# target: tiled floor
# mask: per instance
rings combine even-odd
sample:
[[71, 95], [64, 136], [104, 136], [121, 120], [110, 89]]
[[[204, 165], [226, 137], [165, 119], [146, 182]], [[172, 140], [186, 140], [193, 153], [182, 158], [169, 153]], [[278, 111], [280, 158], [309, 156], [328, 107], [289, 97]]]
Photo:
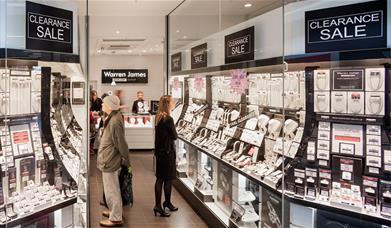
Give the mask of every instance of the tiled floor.
[[[153, 171], [153, 156], [151, 152], [131, 152], [130, 157], [134, 174], [133, 179], [134, 205], [132, 208], [124, 208], [125, 223], [124, 227], [139, 228], [150, 228], [157, 227], [161, 228], [165, 227], [186, 228], [198, 228], [207, 227], [203, 220], [197, 215], [177, 191], [173, 187], [172, 198], [173, 204], [179, 207], [179, 211], [171, 213], [171, 216], [167, 218], [157, 217], [154, 216], [152, 209], [154, 205], [154, 187], [155, 177]], [[102, 208], [99, 204], [99, 200], [102, 193], [102, 182], [100, 173], [96, 168], [96, 161], [93, 155], [91, 159], [90, 196], [90, 227], [100, 227], [99, 223], [102, 218], [101, 213]], [[162, 196], [162, 201], [164, 201], [164, 196]]]

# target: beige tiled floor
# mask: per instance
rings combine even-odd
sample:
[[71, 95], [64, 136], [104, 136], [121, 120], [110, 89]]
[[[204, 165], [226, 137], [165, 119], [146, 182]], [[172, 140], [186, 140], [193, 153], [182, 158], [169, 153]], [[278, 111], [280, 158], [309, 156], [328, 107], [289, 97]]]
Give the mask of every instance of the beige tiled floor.
[[[177, 191], [173, 187], [172, 198], [173, 204], [179, 207], [179, 212], [173, 212], [169, 218], [155, 217], [152, 210], [154, 203], [154, 187], [155, 177], [153, 171], [153, 157], [152, 153], [147, 151], [148, 152], [132, 152], [130, 155], [134, 175], [133, 177], [134, 205], [132, 208], [125, 208], [124, 211], [125, 223], [124, 227], [139, 228], [152, 228], [157, 227], [161, 228], [165, 227], [186, 228], [202, 228], [207, 226], [204, 222], [192, 209]], [[99, 222], [102, 218], [100, 211], [103, 209], [99, 204], [99, 200], [102, 193], [102, 184], [100, 172], [96, 168], [96, 161], [93, 156], [91, 159], [90, 194], [90, 227], [100, 227]], [[164, 196], [162, 196], [162, 201], [164, 201]]]

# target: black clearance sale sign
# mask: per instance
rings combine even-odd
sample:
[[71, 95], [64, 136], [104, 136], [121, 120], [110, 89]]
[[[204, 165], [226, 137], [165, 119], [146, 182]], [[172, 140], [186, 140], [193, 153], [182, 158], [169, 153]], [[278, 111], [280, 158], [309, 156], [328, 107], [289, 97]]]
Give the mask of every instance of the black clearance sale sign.
[[207, 43], [205, 43], [192, 48], [191, 49], [191, 69], [193, 69], [207, 67]]
[[248, 28], [234, 33], [229, 35], [225, 36], [225, 63], [231, 63], [244, 61], [253, 60], [254, 58], [254, 26]]
[[387, 0], [374, 1], [355, 4], [317, 10], [305, 12], [305, 47], [307, 53], [316, 52], [324, 52], [346, 50], [382, 48], [387, 46]]
[[175, 72], [183, 70], [182, 69], [182, 55], [180, 51], [179, 53], [178, 53], [171, 55], [171, 72]]
[[101, 77], [102, 83], [111, 83], [115, 80], [115, 83], [148, 83], [148, 69], [103, 69], [102, 72], [102, 79]]
[[49, 6], [27, 1], [26, 2], [26, 49], [58, 52], [73, 53], [73, 12], [71, 11]]

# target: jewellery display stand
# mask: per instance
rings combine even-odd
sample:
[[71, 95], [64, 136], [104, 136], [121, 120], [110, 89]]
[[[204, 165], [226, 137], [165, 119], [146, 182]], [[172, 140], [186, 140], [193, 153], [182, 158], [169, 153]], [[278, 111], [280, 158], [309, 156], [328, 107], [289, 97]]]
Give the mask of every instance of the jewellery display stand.
[[[212, 160], [214, 176], [213, 180], [214, 202], [206, 200], [199, 190], [197, 186], [206, 180], [199, 168], [197, 175], [186, 169], [187, 174], [178, 177], [208, 209], [217, 216], [221, 226], [240, 227], [251, 227], [265, 224], [278, 227], [282, 223], [281, 212], [281, 203], [273, 206], [273, 202], [264, 195], [262, 206], [257, 203], [250, 203], [241, 204], [240, 197], [245, 191], [236, 185], [235, 179], [239, 176], [259, 187], [259, 192], [290, 202], [295, 205], [303, 205], [320, 210], [337, 210], [351, 217], [353, 212], [366, 217], [372, 222], [387, 224], [388, 218], [383, 216], [388, 206], [386, 193], [384, 198], [378, 198], [376, 182], [389, 181], [389, 160], [386, 155], [390, 154], [388, 136], [389, 129], [383, 124], [389, 123], [389, 117], [380, 114], [388, 111], [387, 95], [389, 91], [388, 72], [387, 68], [361, 67], [363, 80], [367, 80], [366, 72], [381, 76], [373, 76], [373, 87], [384, 91], [374, 94], [363, 86], [360, 90], [332, 90], [338, 88], [333, 82], [336, 73], [346, 68], [327, 69], [316, 67], [325, 63], [310, 62], [305, 69], [291, 64], [296, 71], [288, 71], [283, 74], [262, 72], [258, 74], [249, 74], [250, 87], [244, 95], [231, 96], [227, 90], [227, 78], [223, 76], [205, 76], [206, 88], [204, 96], [197, 94], [198, 98], [192, 98], [190, 89], [185, 89], [183, 110], [176, 125], [179, 137], [177, 145], [178, 174], [182, 173], [183, 163], [192, 160], [190, 167], [194, 171], [195, 162], [204, 163], [199, 159], [190, 158], [196, 156], [206, 156]], [[254, 212], [250, 223], [241, 221], [244, 214], [237, 218], [240, 210]], [[383, 102], [373, 104], [370, 110], [366, 108], [367, 96], [373, 97], [371, 101], [379, 100]], [[286, 95], [279, 101], [273, 94], [272, 90], [280, 91]], [[183, 77], [184, 88], [189, 87], [188, 80], [191, 76], [187, 75]], [[318, 94], [326, 94], [326, 98], [317, 100]], [[385, 82], [377, 82], [379, 77], [384, 78]], [[285, 188], [281, 188], [284, 175]], [[363, 182], [363, 176], [369, 176]], [[255, 202], [261, 202], [257, 196]], [[279, 83], [280, 79], [286, 83]]]
[[[45, 215], [49, 222], [42, 223], [55, 225], [50, 216], [55, 212], [61, 216], [73, 216], [73, 214], [64, 214], [66, 210], [61, 210], [72, 205], [85, 216], [87, 196], [87, 174], [85, 137], [82, 126], [72, 110], [76, 107], [72, 103], [72, 97], [71, 86], [73, 76], [82, 74], [77, 70], [74, 63], [62, 63], [40, 62], [32, 60], [8, 60], [8, 64], [0, 69], [1, 96], [3, 100], [0, 119], [0, 138], [1, 146], [0, 163], [2, 174], [0, 209], [0, 227], [12, 227], [39, 224], [38, 217]], [[71, 226], [75, 225], [73, 219], [61, 224]], [[55, 69], [62, 69], [64, 72], [51, 72]], [[66, 77], [68, 72], [72, 77]]]

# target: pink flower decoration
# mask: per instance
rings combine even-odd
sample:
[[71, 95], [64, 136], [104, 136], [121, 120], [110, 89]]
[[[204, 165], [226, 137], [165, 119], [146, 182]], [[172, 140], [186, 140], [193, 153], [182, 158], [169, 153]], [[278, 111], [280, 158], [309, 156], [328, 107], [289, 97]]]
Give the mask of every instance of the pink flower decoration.
[[175, 91], [176, 90], [177, 91], [180, 87], [180, 82], [178, 78], [179, 77], [175, 77], [172, 83], [172, 85]]
[[195, 76], [194, 83], [194, 87], [196, 91], [200, 92], [204, 86], [204, 82], [203, 77], [198, 75], [199, 76]]
[[232, 90], [241, 95], [242, 94], [244, 94], [249, 87], [249, 81], [247, 77], [247, 72], [244, 70], [240, 69], [236, 69], [236, 70], [231, 71], [231, 75], [230, 86]]

